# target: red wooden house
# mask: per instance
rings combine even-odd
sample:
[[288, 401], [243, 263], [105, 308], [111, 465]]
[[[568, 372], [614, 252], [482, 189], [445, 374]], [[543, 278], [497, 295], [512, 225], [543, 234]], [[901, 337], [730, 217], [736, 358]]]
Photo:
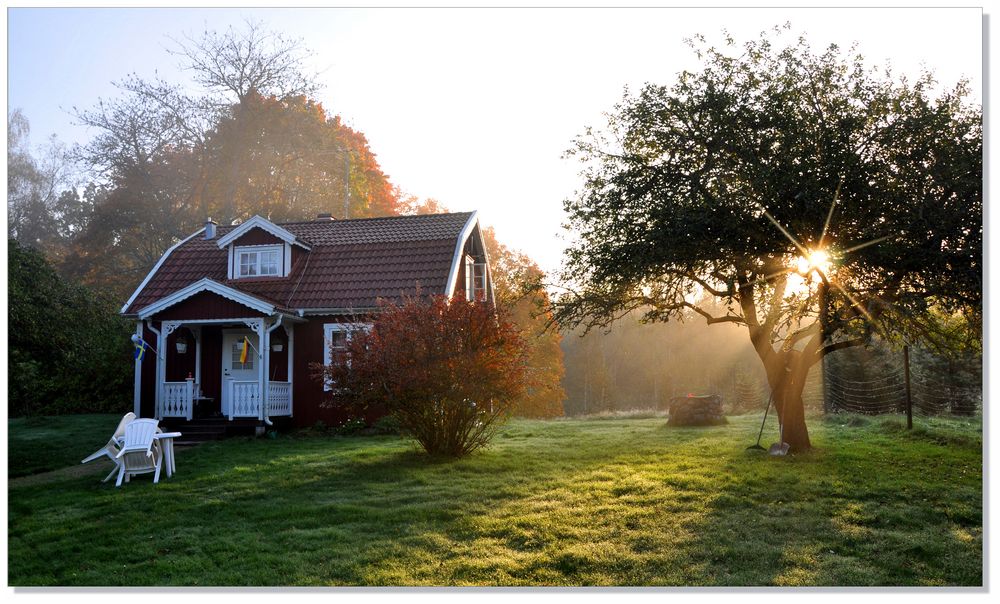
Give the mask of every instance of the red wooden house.
[[[323, 215], [312, 221], [275, 224], [257, 215], [235, 226], [218, 226], [212, 222], [167, 250], [122, 308], [121, 314], [136, 321], [136, 334], [155, 348], [135, 363], [134, 412], [140, 416], [178, 422], [208, 415], [262, 427], [280, 419], [305, 427], [320, 420], [332, 425], [344, 419], [337, 411], [322, 407], [325, 385], [313, 377], [312, 362], [327, 362], [351, 331], [377, 311], [379, 299], [397, 300], [417, 293], [492, 299], [493, 293], [485, 249], [476, 213], [463, 213], [342, 220]], [[250, 344], [246, 357], [241, 359], [245, 337]]]

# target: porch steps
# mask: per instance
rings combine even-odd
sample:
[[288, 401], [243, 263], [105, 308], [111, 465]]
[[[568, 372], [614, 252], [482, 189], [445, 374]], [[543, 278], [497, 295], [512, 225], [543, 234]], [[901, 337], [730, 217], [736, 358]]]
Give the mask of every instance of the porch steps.
[[235, 419], [231, 421], [223, 417], [210, 417], [206, 418], [195, 418], [189, 421], [176, 418], [165, 418], [159, 423], [165, 431], [174, 431], [181, 432], [182, 436], [176, 440], [175, 445], [188, 445], [223, 439], [228, 436], [245, 435], [254, 435], [258, 427], [264, 424], [257, 419]]

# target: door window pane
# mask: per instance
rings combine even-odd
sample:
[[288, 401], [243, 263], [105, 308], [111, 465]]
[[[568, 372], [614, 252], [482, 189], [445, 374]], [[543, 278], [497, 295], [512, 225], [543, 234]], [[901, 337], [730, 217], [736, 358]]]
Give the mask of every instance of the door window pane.
[[254, 366], [254, 353], [252, 348], [248, 349], [246, 360], [246, 363], [240, 363], [240, 358], [242, 353], [243, 345], [242, 340], [233, 344], [232, 348], [231, 369], [234, 370], [252, 370]]

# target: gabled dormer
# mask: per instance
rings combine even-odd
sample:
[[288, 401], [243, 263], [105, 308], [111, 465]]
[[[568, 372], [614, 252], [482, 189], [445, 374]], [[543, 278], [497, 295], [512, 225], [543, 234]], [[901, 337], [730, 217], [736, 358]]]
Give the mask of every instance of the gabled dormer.
[[[227, 278], [233, 280], [257, 278], [276, 278], [287, 277], [291, 270], [293, 262], [293, 248], [299, 248], [307, 253], [311, 248], [310, 244], [297, 237], [292, 233], [260, 216], [256, 215], [231, 230], [217, 241], [218, 248], [228, 250]], [[206, 229], [206, 238], [209, 238], [210, 229]]]

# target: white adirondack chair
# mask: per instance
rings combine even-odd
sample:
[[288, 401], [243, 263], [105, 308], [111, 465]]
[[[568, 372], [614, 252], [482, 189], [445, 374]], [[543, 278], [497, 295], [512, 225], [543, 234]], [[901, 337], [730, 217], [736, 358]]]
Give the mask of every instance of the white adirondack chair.
[[112, 437], [105, 446], [81, 461], [82, 464], [90, 462], [105, 456], [115, 463], [115, 466], [102, 482], [107, 482], [115, 473], [119, 471], [120, 461], [117, 457], [119, 452], [119, 441], [124, 435], [126, 426], [133, 421], [136, 417], [135, 413], [129, 412], [123, 416]]
[[116, 457], [121, 460], [116, 487], [120, 487], [124, 479], [127, 483], [133, 475], [154, 472], [154, 483], [158, 483], [162, 459], [162, 454], [159, 446], [155, 446], [155, 437], [158, 427], [158, 420], [152, 419], [135, 419], [125, 427], [124, 441]]

